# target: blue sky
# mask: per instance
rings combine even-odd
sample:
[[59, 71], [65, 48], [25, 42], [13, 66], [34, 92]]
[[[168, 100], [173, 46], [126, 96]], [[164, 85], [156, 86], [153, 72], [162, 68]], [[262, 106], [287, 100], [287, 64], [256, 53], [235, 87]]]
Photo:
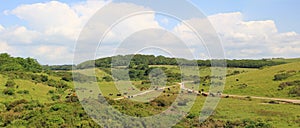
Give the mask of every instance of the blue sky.
[[[300, 52], [299, 32], [300, 34], [300, 18], [297, 13], [300, 12], [300, 0], [243, 0], [239, 1], [235, 0], [189, 0], [196, 6], [207, 16], [222, 39], [227, 58], [255, 58], [284, 57], [288, 58], [293, 57], [299, 57]], [[106, 0], [91, 1], [77, 0], [63, 0], [55, 2], [48, 0], [18, 0], [12, 1], [4, 0], [0, 0], [0, 52], [8, 52], [14, 56], [31, 57], [37, 58], [42, 64], [54, 64], [71, 63], [73, 50], [77, 33], [70, 33], [73, 31], [78, 31], [92, 15], [95, 11], [103, 6]], [[180, 22], [171, 19], [167, 19], [163, 16], [155, 15], [154, 18], [150, 16], [145, 19], [153, 18], [153, 21], [145, 21], [145, 24], [153, 24], [157, 23], [162, 27], [166, 28], [171, 31], [180, 30], [184, 29]], [[58, 17], [68, 17], [70, 23], [66, 24]], [[62, 15], [57, 11], [58, 9], [65, 10]], [[57, 54], [50, 56], [45, 55], [54, 52]], [[30, 51], [39, 51], [39, 55]], [[198, 59], [205, 56], [203, 52], [203, 56], [198, 56]], [[46, 16], [52, 17], [47, 20]], [[59, 27], [63, 25], [63, 29]], [[137, 29], [133, 27], [132, 30]], [[55, 49], [54, 51], [48, 49]]]
[[[270, 19], [275, 21], [278, 27], [279, 31], [285, 32], [288, 31], [295, 31], [300, 34], [300, 17], [298, 16], [300, 11], [300, 0], [243, 0], [239, 1], [235, 0], [189, 0], [193, 3], [201, 10], [204, 14], [209, 15], [220, 13], [233, 12], [238, 12], [236, 11], [242, 12], [245, 16], [245, 20], [268, 20]], [[0, 5], [0, 12], [13, 9], [20, 5], [25, 4], [31, 4], [41, 2], [47, 2], [51, 0], [15, 0], [11, 1], [5, 0], [0, 0], [1, 4]], [[4, 26], [8, 26], [16, 24], [23, 25], [27, 25], [25, 23], [14, 16], [6, 15], [4, 13], [0, 13], [0, 23]], [[59, 0], [65, 3], [72, 4], [78, 2], [84, 2], [84, 0]]]
[[210, 15], [218, 13], [234, 12], [238, 11], [243, 13], [245, 16], [245, 20], [274, 20], [276, 23], [279, 29], [279, 31], [285, 32], [286, 31], [295, 31], [299, 33], [300, 31], [300, 23], [299, 25], [300, 18], [298, 13], [300, 12], [300, 1], [298, 0], [239, 0], [241, 1], [235, 0], [191, 0], [194, 4], [207, 15]]

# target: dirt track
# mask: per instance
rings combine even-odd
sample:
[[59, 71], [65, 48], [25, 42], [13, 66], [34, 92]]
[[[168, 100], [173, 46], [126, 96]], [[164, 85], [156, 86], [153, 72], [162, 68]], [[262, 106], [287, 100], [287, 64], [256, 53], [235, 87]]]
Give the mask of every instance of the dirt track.
[[[218, 95], [221, 96], [223, 99], [224, 97], [231, 98], [244, 98], [249, 97], [255, 99], [267, 100], [271, 100], [276, 101], [289, 103], [298, 104], [300, 105], [300, 100], [291, 99], [279, 98], [260, 97], [256, 96], [246, 96], [238, 95], [224, 94], [220, 94], [222, 95]], [[132, 97], [140, 96], [145, 94], [150, 93], [154, 91], [157, 91], [155, 90], [147, 90], [147, 91], [137, 94], [133, 95]], [[181, 83], [179, 83], [181, 89], [182, 89], [196, 93], [200, 93], [199, 92], [191, 89], [185, 88], [183, 84]], [[168, 86], [160, 88], [157, 90], [161, 90], [175, 86], [176, 86], [178, 85], [174, 85], [172, 86]], [[118, 98], [113, 99], [115, 100], [119, 100], [127, 98], [125, 97], [122, 97]], [[210, 94], [206, 92], [202, 92], [201, 94], [203, 94], [207, 96]]]

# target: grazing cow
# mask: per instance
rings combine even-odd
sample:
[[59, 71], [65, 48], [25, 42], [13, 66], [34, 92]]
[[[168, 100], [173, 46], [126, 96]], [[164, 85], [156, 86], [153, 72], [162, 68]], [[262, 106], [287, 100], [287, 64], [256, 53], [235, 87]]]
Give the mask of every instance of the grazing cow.
[[117, 94], [117, 96], [121, 96], [121, 94]]
[[129, 93], [126, 92], [122, 94], [126, 95]]
[[215, 94], [211, 93], [209, 93], [210, 96], [215, 97]]
[[168, 91], [170, 91], [170, 88], [168, 88]]
[[113, 94], [109, 94], [109, 96], [113, 96]]

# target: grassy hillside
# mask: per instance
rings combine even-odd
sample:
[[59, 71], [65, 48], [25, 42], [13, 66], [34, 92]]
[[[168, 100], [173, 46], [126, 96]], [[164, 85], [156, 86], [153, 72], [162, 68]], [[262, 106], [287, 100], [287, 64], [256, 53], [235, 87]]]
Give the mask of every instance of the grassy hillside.
[[[286, 104], [270, 104], [268, 100], [258, 100], [246, 98], [242, 99], [237, 99], [225, 98], [220, 101], [214, 113], [210, 118], [214, 121], [209, 121], [210, 123], [209, 127], [214, 127], [218, 126], [224, 127], [224, 123], [227, 124], [227, 127], [231, 126], [240, 127], [249, 127], [254, 126], [259, 127], [259, 124], [262, 125], [279, 128], [287, 127], [296, 128], [300, 126], [300, 112], [298, 111], [300, 107], [298, 105]], [[203, 97], [198, 97], [195, 104], [191, 110], [191, 115], [198, 115], [203, 105], [205, 98]], [[179, 126], [185, 126], [193, 124], [197, 125], [198, 117], [196, 116], [192, 118], [188, 118], [188, 120], [179, 124]], [[204, 124], [198, 124], [198, 126], [204, 127], [205, 122]]]
[[[292, 98], [299, 99], [299, 97], [292, 97], [288, 95], [288, 94], [290, 87], [288, 87], [282, 90], [278, 90], [280, 84], [284, 82], [300, 80], [300, 62], [292, 62], [294, 63], [290, 63], [276, 66], [268, 67], [262, 69], [244, 73], [232, 76], [227, 77], [225, 89], [224, 93], [233, 94], [237, 94], [253, 96], [264, 96], [269, 97], [288, 98]], [[293, 72], [292, 75], [285, 79], [276, 81], [274, 80], [274, 76], [277, 74], [285, 73], [286, 72]]]
[[[151, 87], [151, 82], [148, 76], [153, 69], [160, 68], [168, 78], [167, 80], [167, 86], [173, 86], [168, 89], [164, 88], [156, 99], [144, 103], [133, 101], [129, 99], [114, 100], [117, 98], [124, 97], [124, 93], [119, 91], [115, 86], [115, 82], [112, 78], [108, 59], [98, 60], [98, 65], [106, 66], [98, 68], [70, 71], [70, 66], [53, 66], [60, 71], [42, 70], [35, 70], [30, 66], [19, 68], [12, 68], [6, 63], [0, 63], [5, 69], [0, 74], [0, 127], [99, 127], [84, 111], [77, 97], [78, 92], [75, 92], [72, 73], [79, 82], [85, 82], [86, 86], [90, 86], [91, 83], [87, 82], [91, 77], [86, 72], [95, 71], [98, 86], [101, 90], [103, 95], [114, 108], [122, 112], [131, 116], [144, 117], [159, 113], [167, 109], [172, 103], [178, 94], [181, 75], [181, 71], [179, 67], [175, 65], [167, 65], [172, 58], [148, 56], [153, 59], [148, 62], [153, 65], [142, 64], [144, 56], [138, 56], [136, 61], [129, 66], [131, 81], [135, 88], [135, 92], [144, 91]], [[199, 123], [198, 116], [207, 97], [199, 95], [191, 110], [185, 118], [178, 124], [174, 127], [276, 127], [300, 127], [300, 105], [283, 103], [276, 101], [257, 99], [251, 98], [251, 96], [257, 96], [292, 99], [299, 99], [300, 85], [300, 60], [296, 59], [274, 59], [272, 60], [251, 60], [231, 61], [231, 65], [237, 65], [242, 67], [231, 67], [227, 68], [226, 83], [224, 94], [230, 94], [241, 95], [243, 98], [222, 98], [212, 116], [203, 123]], [[199, 67], [200, 79], [199, 83], [193, 81], [184, 85], [191, 89], [196, 86], [209, 92], [209, 83], [211, 79], [211, 68], [204, 66]], [[194, 68], [188, 67], [182, 77], [189, 79], [195, 77]], [[15, 64], [19, 64], [21, 58], [16, 59], [6, 56]], [[238, 65], [238, 62], [246, 63], [251, 61], [250, 68], [243, 68], [243, 63]], [[133, 90], [130, 86], [121, 86], [122, 90]], [[142, 95], [151, 97], [158, 92], [152, 92]], [[126, 85], [121, 78], [116, 82], [122, 85]], [[191, 101], [185, 101], [179, 105], [191, 104]], [[265, 64], [276, 64], [273, 66], [268, 66], [260, 67]], [[276, 61], [281, 63], [269, 63], [269, 61]], [[256, 67], [256, 62], [263, 62]], [[125, 66], [120, 66], [117, 68], [128, 68]], [[35, 66], [40, 67], [36, 61]], [[163, 76], [158, 73], [157, 77]], [[121, 93], [121, 97], [116, 95]], [[87, 96], [85, 100], [90, 100]], [[106, 63], [100, 63], [104, 60]], [[31, 61], [34, 59], [27, 59]], [[22, 63], [20, 65], [27, 65]]]

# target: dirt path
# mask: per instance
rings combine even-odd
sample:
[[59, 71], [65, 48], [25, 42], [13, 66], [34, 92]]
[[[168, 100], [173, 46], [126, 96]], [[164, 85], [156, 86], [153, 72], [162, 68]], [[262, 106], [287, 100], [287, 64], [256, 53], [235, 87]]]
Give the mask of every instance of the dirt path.
[[279, 98], [262, 97], [254, 96], [248, 96], [234, 95], [226, 94], [222, 94], [222, 97], [227, 97], [231, 98], [229, 97], [236, 98], [242, 98], [249, 97], [255, 99], [267, 100], [271, 100], [283, 102], [296, 104], [300, 104], [300, 100], [291, 99]]
[[[262, 97], [254, 96], [244, 96], [240, 95], [224, 94], [222, 94], [218, 96], [221, 96], [222, 98], [226, 97], [231, 98], [243, 98], [250, 97], [254, 99], [268, 100], [272, 100], [282, 102], [297, 104], [300, 104], [300, 100], [291, 99], [279, 98]], [[168, 86], [159, 88], [155, 90], [156, 89], [150, 90], [148, 90], [134, 95], [133, 94], [131, 98], [138, 96], [144, 95], [145, 94], [150, 93], [154, 91], [161, 90], [168, 88], [175, 87], [173, 86], [177, 86], [179, 85], [174, 85], [172, 86]], [[184, 86], [184, 84], [180, 83], [179, 84], [181, 89], [189, 91], [195, 93], [199, 94], [199, 91], [194, 91], [196, 90], [189, 89]], [[127, 96], [125, 97], [116, 98], [113, 100], [119, 100], [127, 98]], [[207, 96], [210, 94], [206, 92], [202, 92], [201, 94], [203, 94]]]
[[[175, 86], [179, 86], [177, 85], [173, 85], [171, 86], [161, 87], [161, 88], [149, 90], [136, 94], [132, 95], [131, 98], [143, 95], [149, 93], [160, 90], [165, 90], [163, 89], [170, 88]], [[119, 100], [123, 99], [128, 98], [128, 96], [124, 96], [124, 97], [115, 98], [114, 100]]]

